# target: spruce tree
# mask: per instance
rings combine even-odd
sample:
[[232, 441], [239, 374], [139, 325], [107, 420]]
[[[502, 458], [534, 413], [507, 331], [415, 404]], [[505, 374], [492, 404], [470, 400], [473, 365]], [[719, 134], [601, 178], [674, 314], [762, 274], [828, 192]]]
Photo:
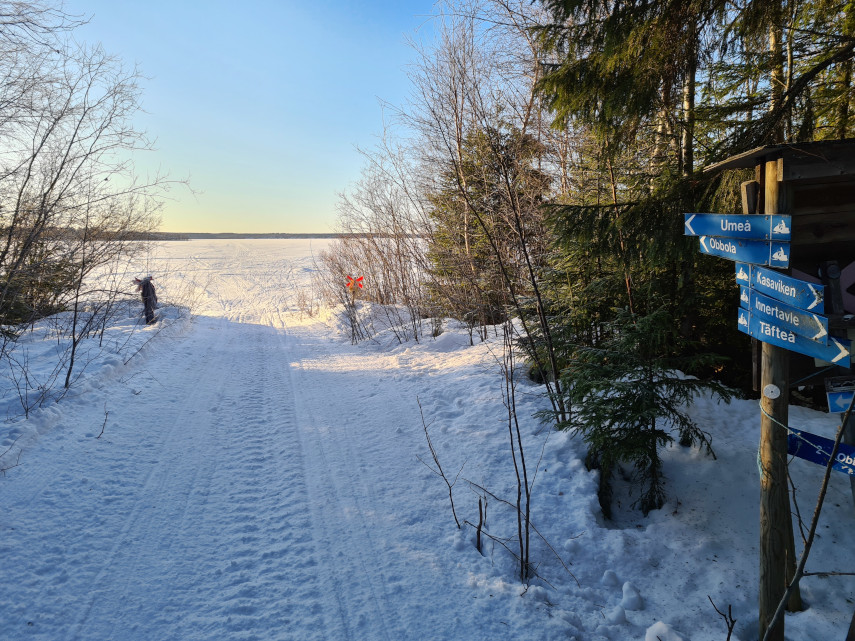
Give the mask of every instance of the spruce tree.
[[588, 465], [599, 467], [602, 473], [600, 499], [605, 516], [610, 516], [610, 476], [620, 463], [631, 464], [639, 490], [637, 503], [644, 514], [663, 505], [666, 499], [660, 449], [678, 439], [683, 446], [699, 446], [713, 455], [710, 439], [686, 413], [686, 405], [704, 390], [724, 399], [730, 399], [731, 392], [719, 383], [703, 381], [681, 373], [701, 367], [709, 356], [685, 355], [672, 352], [679, 331], [667, 309], [658, 309], [643, 315], [621, 310], [605, 329], [606, 334], [596, 347], [580, 345], [565, 368], [565, 387], [574, 407], [573, 418], [560, 426], [581, 434], [589, 447]]

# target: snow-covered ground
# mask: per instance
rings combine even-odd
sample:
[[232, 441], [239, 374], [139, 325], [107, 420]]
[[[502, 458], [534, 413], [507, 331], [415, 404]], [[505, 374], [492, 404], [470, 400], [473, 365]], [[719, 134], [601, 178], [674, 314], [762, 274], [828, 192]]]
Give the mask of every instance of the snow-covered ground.
[[[532, 560], [540, 577], [527, 588], [519, 583], [514, 559], [500, 544], [488, 541], [482, 556], [474, 547], [474, 528], [456, 529], [444, 483], [418, 459], [431, 464], [419, 404], [439, 459], [452, 479], [459, 520], [478, 522], [478, 484], [497, 497], [513, 500], [516, 491], [494, 339], [470, 347], [467, 334], [449, 323], [438, 339], [400, 345], [386, 336], [352, 347], [333, 310], [305, 314], [312, 256], [329, 241], [244, 240], [163, 243], [139, 271], [154, 274], [163, 308], [156, 326], [139, 325], [140, 306], [115, 323], [68, 395], [22, 416], [13, 379], [6, 380], [0, 398], [6, 421], [0, 428], [0, 468], [10, 467], [0, 479], [0, 639], [189, 641], [199, 639], [506, 640], [724, 641], [727, 628], [708, 600], [737, 618], [734, 640], [756, 640], [759, 486], [756, 458], [760, 414], [755, 401], [738, 400], [726, 405], [700, 399], [690, 412], [712, 436], [718, 460], [676, 446], [665, 453], [670, 502], [646, 518], [631, 508], [632, 497], [619, 494], [613, 522], [603, 521], [596, 498], [597, 476], [583, 467], [583, 444], [568, 435], [545, 430], [530, 414], [546, 405], [537, 385], [521, 382], [518, 401], [530, 469], [537, 468], [533, 497]], [[787, 616], [787, 640], [843, 640], [855, 602], [855, 578], [810, 576], [801, 581], [807, 611]], [[835, 472], [808, 571], [854, 571], [853, 502], [847, 477]], [[823, 469], [796, 459], [791, 465], [803, 517], [811, 514]], [[516, 520], [508, 506], [491, 496], [487, 500], [487, 532], [500, 540], [515, 536]], [[48, 331], [23, 337], [31, 371], [44, 377], [54, 345]], [[837, 416], [792, 407], [792, 425], [829, 437], [835, 431]], [[169, 303], [190, 305], [191, 317]]]

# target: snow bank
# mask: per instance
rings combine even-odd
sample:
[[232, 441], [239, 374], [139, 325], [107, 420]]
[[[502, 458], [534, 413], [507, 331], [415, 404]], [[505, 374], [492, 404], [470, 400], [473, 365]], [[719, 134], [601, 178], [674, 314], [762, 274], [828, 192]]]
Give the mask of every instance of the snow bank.
[[[162, 244], [149, 263], [161, 298], [183, 299], [194, 311], [169, 333], [139, 325], [131, 313], [109, 330], [112, 346], [94, 353], [72, 392], [33, 411], [28, 420], [16, 415], [17, 391], [8, 375], [0, 395], [0, 408], [7, 418], [0, 440], [21, 462], [0, 478], [0, 555], [9, 562], [0, 576], [0, 628], [5, 638], [60, 639], [528, 639], [722, 641], [726, 628], [708, 600], [737, 618], [734, 641], [756, 638], [759, 410], [755, 400], [736, 400], [726, 405], [702, 397], [688, 411], [711, 436], [717, 459], [674, 445], [663, 453], [669, 503], [645, 518], [632, 505], [636, 497], [627, 483], [615, 497], [613, 521], [603, 520], [596, 498], [598, 474], [584, 469], [584, 444], [569, 434], [552, 432], [530, 416], [547, 405], [540, 387], [521, 379], [516, 393], [533, 488], [531, 560], [538, 576], [526, 587], [519, 582], [515, 511], [516, 485], [494, 339], [470, 346], [468, 333], [450, 322], [436, 339], [400, 344], [390, 338], [352, 346], [330, 310], [308, 312], [299, 288], [308, 285], [316, 241], [194, 241]], [[807, 611], [786, 616], [788, 641], [843, 639], [852, 611], [853, 577], [806, 577], [801, 584]], [[835, 473], [809, 566], [816, 571], [848, 569], [855, 543], [848, 478]], [[487, 502], [484, 546], [479, 554], [472, 525], [456, 529], [446, 485], [418, 459], [431, 463], [421, 412], [442, 468], [454, 484], [455, 507], [461, 522], [478, 523], [478, 495]], [[810, 513], [822, 474], [820, 467], [796, 459], [790, 466], [802, 515]], [[44, 378], [55, 343], [46, 327], [24, 338], [32, 370]], [[838, 417], [793, 406], [791, 424], [817, 434], [833, 436]]]

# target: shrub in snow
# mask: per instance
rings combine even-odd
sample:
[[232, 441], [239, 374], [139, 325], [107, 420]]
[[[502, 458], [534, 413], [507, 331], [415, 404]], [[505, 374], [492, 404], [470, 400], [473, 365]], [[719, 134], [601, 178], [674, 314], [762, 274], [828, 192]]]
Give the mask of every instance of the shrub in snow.
[[708, 362], [705, 357], [676, 353], [673, 346], [679, 342], [672, 316], [662, 309], [642, 316], [625, 311], [621, 312], [595, 347], [579, 347], [564, 372], [565, 386], [573, 410], [571, 419], [561, 423], [560, 427], [582, 434], [589, 447], [588, 466], [601, 469], [600, 503], [606, 518], [610, 517], [611, 475], [619, 463], [631, 463], [635, 470], [634, 480], [640, 487], [639, 506], [644, 513], [660, 508], [665, 502], [660, 448], [672, 442], [676, 433], [682, 445], [700, 445], [712, 454], [708, 436], [687, 416], [685, 406], [704, 390], [729, 401], [731, 392], [720, 384], [683, 376], [680, 371], [695, 371]]

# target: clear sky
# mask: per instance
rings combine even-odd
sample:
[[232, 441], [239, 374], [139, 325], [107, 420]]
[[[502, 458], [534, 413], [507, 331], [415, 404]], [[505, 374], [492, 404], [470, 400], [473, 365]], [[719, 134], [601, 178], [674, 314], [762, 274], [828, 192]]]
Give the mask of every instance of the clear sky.
[[401, 105], [407, 94], [406, 65], [415, 57], [407, 39], [430, 40], [433, 0], [302, 0], [193, 1], [183, 0], [67, 0], [66, 11], [91, 19], [75, 33], [78, 40], [103, 44], [106, 51], [123, 59], [129, 65], [138, 64], [143, 74], [143, 108], [138, 125], [156, 139], [156, 150], [136, 162], [140, 173], [163, 168], [173, 178], [188, 178], [195, 194], [180, 188], [173, 189], [163, 212], [163, 232], [332, 232], [338, 195], [358, 178], [362, 162], [354, 146], [371, 147], [382, 129], [381, 100]]

